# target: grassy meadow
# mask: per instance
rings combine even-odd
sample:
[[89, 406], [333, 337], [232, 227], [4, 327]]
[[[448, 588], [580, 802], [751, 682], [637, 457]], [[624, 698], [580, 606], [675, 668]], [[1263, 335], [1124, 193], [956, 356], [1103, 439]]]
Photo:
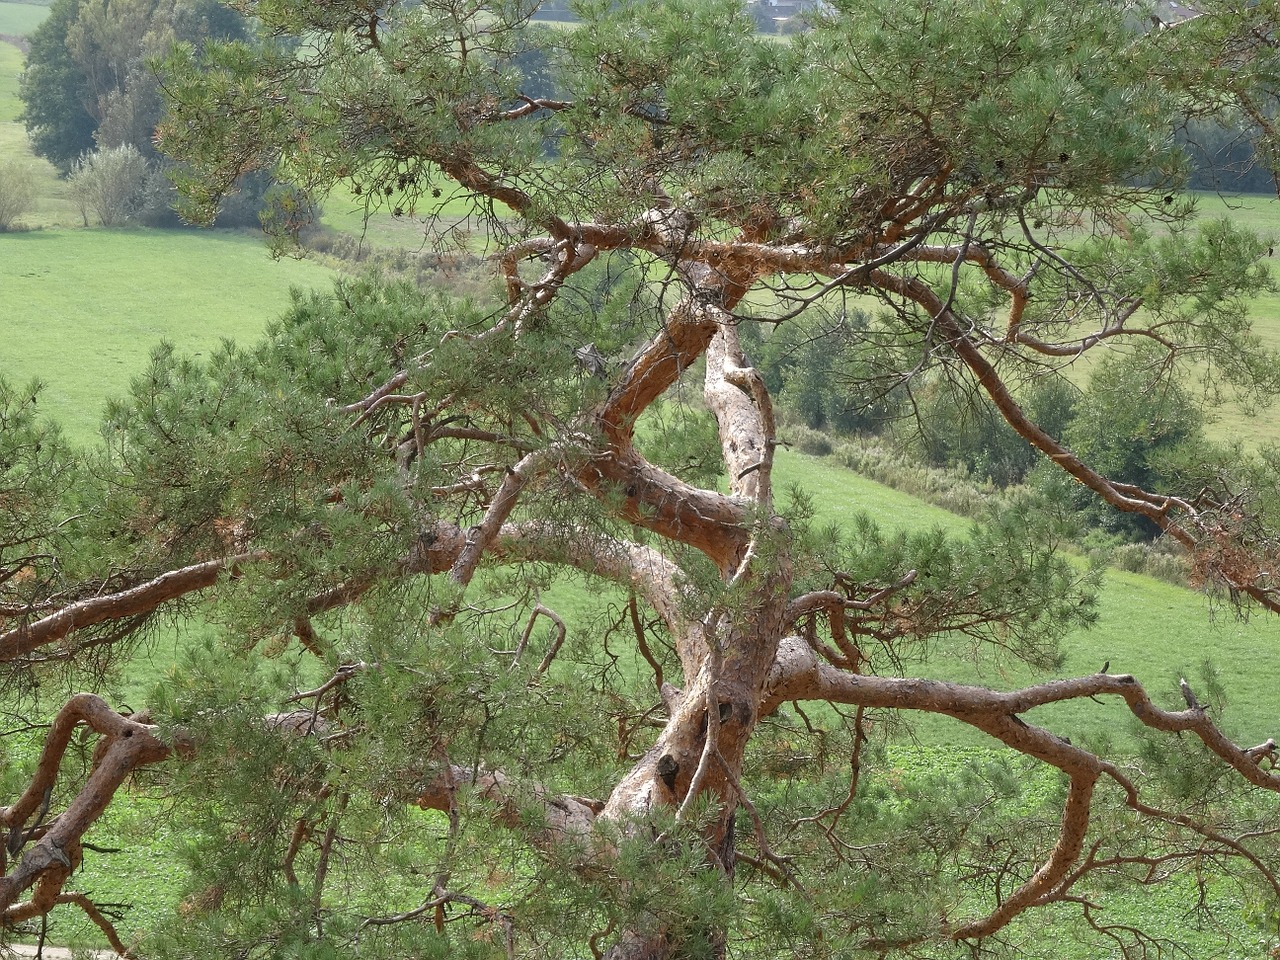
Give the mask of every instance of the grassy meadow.
[[45, 18], [49, 12], [49, 3], [39, 3], [12, 2], [12, 0], [0, 0], [0, 36], [25, 36], [34, 30]]
[[[268, 321], [288, 307], [291, 288], [328, 288], [334, 275], [331, 270], [306, 260], [272, 260], [258, 236], [227, 231], [85, 230], [53, 166], [33, 155], [19, 117], [22, 106], [17, 94], [23, 56], [16, 44], [0, 41], [0, 160], [19, 158], [34, 164], [40, 176], [37, 209], [22, 220], [29, 229], [0, 235], [0, 373], [14, 382], [42, 381], [41, 406], [78, 442], [91, 442], [104, 401], [123, 394], [152, 349], [164, 339], [195, 355], [208, 350], [224, 338], [252, 341]], [[28, 34], [48, 13], [47, 5], [0, 2], [0, 37]]]
[[95, 435], [98, 416], [107, 397], [122, 395], [155, 345], [165, 339], [198, 356], [226, 338], [252, 342], [268, 320], [282, 312], [290, 302], [290, 287], [327, 288], [332, 282], [332, 271], [306, 260], [271, 260], [259, 237], [229, 232], [53, 229], [0, 235], [0, 372], [17, 383], [37, 378], [46, 385], [40, 403], [75, 441], [88, 441]]

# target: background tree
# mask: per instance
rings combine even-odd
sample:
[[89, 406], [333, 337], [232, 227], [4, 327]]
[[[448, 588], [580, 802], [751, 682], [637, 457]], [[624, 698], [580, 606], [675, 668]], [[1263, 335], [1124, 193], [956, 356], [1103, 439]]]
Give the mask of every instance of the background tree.
[[75, 158], [93, 147], [96, 120], [90, 110], [90, 94], [84, 74], [72, 57], [68, 45], [68, 36], [79, 8], [79, 0], [54, 0], [49, 15], [31, 35], [26, 67], [21, 78], [20, 96], [24, 105], [22, 116], [35, 152], [65, 170]]
[[[1171, 709], [1130, 674], [1099, 672], [1004, 692], [929, 679], [927, 657], [941, 645], [1052, 669], [1065, 628], [1092, 619], [1091, 581], [1056, 554], [1053, 518], [1022, 505], [1002, 510], [965, 540], [885, 535], [866, 517], [844, 532], [819, 528], [803, 495], [776, 496], [774, 401], [739, 332], [756, 315], [783, 325], [876, 303], [863, 337], [868, 391], [939, 373], [976, 385], [1019, 437], [1106, 504], [1146, 519], [1187, 548], [1204, 580], [1278, 611], [1272, 501], [1227, 499], [1228, 481], [1179, 496], [1111, 477], [1032, 418], [1014, 390], [1091, 351], [1158, 345], [1157, 384], [1195, 373], [1258, 397], [1275, 390], [1276, 363], [1244, 322], [1247, 298], [1268, 286], [1261, 241], [1222, 223], [1195, 230], [1173, 192], [1183, 165], [1170, 134], [1187, 110], [1264, 96], [1275, 66], [1268, 6], [1215, 5], [1179, 27], [1142, 34], [1118, 4], [839, 2], [787, 46], [760, 39], [736, 2], [584, 3], [582, 28], [556, 35], [557, 99], [525, 93], [516, 64], [532, 44], [522, 3], [240, 4], [259, 19], [265, 41], [179, 48], [167, 66], [164, 146], [191, 164], [184, 188], [207, 217], [245, 171], [265, 169], [315, 195], [339, 183], [368, 201], [428, 212], [449, 182], [473, 196], [501, 289], [495, 303], [464, 303], [374, 281], [343, 283], [331, 297], [302, 298], [254, 349], [228, 346], [203, 364], [163, 348], [104, 424], [105, 449], [30, 523], [49, 542], [11, 577], [0, 654], [17, 676], [121, 644], [183, 600], [197, 602], [224, 639], [194, 646], [147, 712], [122, 716], [93, 694], [73, 697], [52, 722], [40, 760], [0, 818], [9, 829], [0, 911], [11, 924], [67, 903], [97, 909], [71, 885], [90, 828], [129, 774], [158, 767], [189, 836], [195, 882], [185, 916], [146, 947], [162, 955], [604, 955], [616, 960], [681, 956], [1025, 953], [1035, 916], [1053, 910], [1079, 939], [1143, 950], [1143, 933], [1099, 920], [1091, 884], [1152, 880], [1211, 861], [1276, 897], [1276, 741], [1242, 747], [1221, 732], [1206, 688], [1182, 682]], [[886, 720], [913, 712], [942, 715], [999, 740], [1009, 757], [938, 779], [935, 794], [897, 803], [873, 762]], [[1131, 768], [1110, 744], [1077, 744], [1030, 714], [1038, 705], [1122, 701], [1183, 778]], [[589, 585], [578, 630], [557, 609], [558, 576]], [[75, 779], [67, 754], [77, 725], [98, 734], [86, 779]], [[1018, 785], [1036, 772], [1047, 786], [1024, 804]], [[700, 380], [702, 400], [681, 411], [680, 398]]]
[[[1091, 373], [1089, 384], [1065, 435], [1071, 446], [1118, 480], [1152, 490], [1166, 490], [1172, 472], [1169, 463], [1188, 456], [1184, 448], [1206, 445], [1202, 427], [1204, 416], [1184, 387], [1157, 375], [1164, 357], [1149, 349], [1130, 355], [1109, 358]], [[1124, 513], [1106, 505], [1093, 504], [1073, 490], [1062, 491], [1077, 502], [1082, 510], [1091, 511], [1103, 529], [1146, 537], [1157, 535], [1160, 529], [1148, 519]]]
[[245, 37], [245, 21], [215, 0], [54, 0], [49, 15], [33, 33], [19, 93], [24, 104], [23, 118], [35, 152], [66, 172], [77, 159], [94, 148], [130, 145], [149, 159], [156, 157], [152, 136], [164, 110], [156, 79], [147, 64], [148, 59], [163, 55], [176, 40], [199, 45], [210, 39], [235, 39]]

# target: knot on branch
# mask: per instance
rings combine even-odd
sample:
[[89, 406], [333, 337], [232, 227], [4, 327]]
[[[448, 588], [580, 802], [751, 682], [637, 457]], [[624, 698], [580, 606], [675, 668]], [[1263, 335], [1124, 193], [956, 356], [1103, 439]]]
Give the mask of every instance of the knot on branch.
[[1190, 709], [1195, 711], [1202, 712], [1204, 708], [1200, 705], [1193, 691], [1185, 678], [1180, 678], [1179, 686], [1184, 699]]

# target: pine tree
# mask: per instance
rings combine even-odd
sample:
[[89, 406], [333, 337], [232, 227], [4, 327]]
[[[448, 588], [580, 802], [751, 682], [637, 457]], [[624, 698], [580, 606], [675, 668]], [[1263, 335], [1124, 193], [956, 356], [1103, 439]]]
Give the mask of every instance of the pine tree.
[[[179, 919], [145, 947], [154, 956], [730, 956], [1030, 955], [1042, 917], [1086, 943], [1155, 948], [1139, 929], [1109, 923], [1093, 898], [1102, 885], [1215, 867], [1275, 896], [1275, 742], [1237, 746], [1215, 723], [1216, 687], [1184, 680], [1177, 706], [1160, 705], [1136, 676], [1103, 672], [1003, 691], [930, 679], [928, 658], [947, 641], [1048, 670], [1060, 662], [1062, 637], [1094, 617], [1093, 582], [1054, 549], [1061, 535], [1049, 511], [1006, 508], [966, 539], [888, 534], [864, 517], [842, 531], [821, 527], [807, 498], [774, 489], [779, 436], [771, 393], [743, 347], [746, 324], [805, 320], [874, 344], [877, 362], [829, 388], [873, 397], [934, 371], [964, 378], [1042, 456], [1108, 505], [1146, 519], [1187, 550], [1202, 579], [1276, 612], [1273, 499], [1218, 478], [1178, 497], [1107, 476], [1030, 418], [1010, 385], [1050, 377], [1079, 354], [1156, 344], [1153, 383], [1197, 373], [1256, 396], [1274, 392], [1277, 365], [1244, 321], [1248, 298], [1269, 287], [1260, 240], [1224, 222], [1197, 231], [1176, 192], [1183, 167], [1171, 132], [1184, 117], [1265, 104], [1275, 61], [1268, 5], [1217, 5], [1169, 30], [1150, 30], [1122, 4], [947, 0], [835, 3], [786, 44], [760, 37], [736, 2], [583, 2], [577, 29], [530, 32], [525, 2], [244, 2], [264, 40], [179, 49], [166, 65], [163, 146], [188, 163], [187, 199], [208, 217], [240, 174], [265, 169], [317, 198], [340, 183], [374, 207], [428, 215], [461, 190], [474, 204], [462, 257], [480, 244], [498, 279], [496, 301], [465, 302], [370, 278], [299, 300], [260, 343], [197, 362], [164, 348], [106, 420], [100, 456], [29, 522], [51, 545], [7, 566], [0, 651], [16, 677], [124, 644], [154, 618], [194, 605], [211, 629], [140, 713], [123, 716], [86, 693], [58, 712], [44, 755], [3, 817], [10, 839], [0, 905], [11, 923], [46, 912], [71, 892], [89, 830], [133, 770], [156, 769], [186, 837], [192, 888]], [[890, 719], [939, 713], [994, 737], [1007, 751], [902, 788], [880, 760]], [[1150, 775], [1130, 767], [1111, 745], [1076, 744], [1028, 715], [1037, 705], [1121, 701], [1148, 733]], [[75, 724], [99, 734], [86, 782], [65, 773]], [[552, 63], [555, 95], [525, 91], [520, 62]], [[814, 319], [849, 314], [856, 296], [873, 318], [855, 329]], [[444, 248], [457, 213], [435, 219]]]

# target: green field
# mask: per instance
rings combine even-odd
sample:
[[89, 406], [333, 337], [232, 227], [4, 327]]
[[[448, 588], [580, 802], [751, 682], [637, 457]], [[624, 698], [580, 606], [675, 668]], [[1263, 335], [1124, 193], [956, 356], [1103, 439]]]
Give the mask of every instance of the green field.
[[[24, 64], [23, 55], [17, 46], [11, 43], [0, 41], [0, 122], [8, 123], [17, 121], [23, 106], [18, 96], [18, 79]], [[0, 3], [0, 15], [2, 15], [6, 5]]]
[[474, 240], [476, 225], [473, 206], [460, 189], [445, 182], [440, 185], [442, 197], [421, 199], [411, 216], [406, 209], [402, 216], [394, 216], [396, 207], [407, 207], [409, 201], [398, 195], [380, 199], [366, 210], [365, 199], [352, 193], [348, 185], [336, 187], [325, 200], [320, 222], [324, 226], [362, 239], [374, 245], [414, 251], [426, 249], [428, 244], [428, 218], [435, 217], [434, 230], [450, 237], [454, 245]]
[[290, 303], [290, 287], [329, 288], [334, 274], [311, 261], [272, 260], [259, 237], [226, 232], [118, 230], [44, 230], [0, 235], [0, 373], [18, 383], [37, 377], [47, 385], [40, 403], [78, 442], [92, 439], [105, 399], [123, 394], [156, 343], [168, 339], [194, 355], [208, 350], [225, 337], [249, 342]]
[[27, 36], [49, 15], [49, 4], [11, 2], [0, 0], [0, 36]]

